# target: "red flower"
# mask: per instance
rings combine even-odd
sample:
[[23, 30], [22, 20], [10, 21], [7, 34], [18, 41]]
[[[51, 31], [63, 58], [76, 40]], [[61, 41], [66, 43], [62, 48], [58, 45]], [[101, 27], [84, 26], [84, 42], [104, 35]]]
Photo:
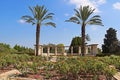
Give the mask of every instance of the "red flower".
[[37, 74], [35, 75], [34, 76], [35, 79], [37, 79], [41, 77]]

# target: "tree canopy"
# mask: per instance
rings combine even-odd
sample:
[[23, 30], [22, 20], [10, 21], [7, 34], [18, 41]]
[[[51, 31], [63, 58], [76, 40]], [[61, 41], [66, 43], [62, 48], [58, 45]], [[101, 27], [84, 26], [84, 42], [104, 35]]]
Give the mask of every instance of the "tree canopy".
[[82, 45], [82, 38], [78, 36], [79, 37], [74, 37], [71, 42], [69, 49], [70, 54], [71, 52], [71, 47], [73, 47], [73, 53], [78, 53], [79, 47], [80, 46]]
[[117, 38], [117, 33], [116, 32], [118, 31], [114, 30], [116, 29], [110, 28], [106, 31], [108, 33], [105, 34], [104, 43], [102, 46], [102, 52], [105, 53], [117, 53], [118, 52], [119, 42]]

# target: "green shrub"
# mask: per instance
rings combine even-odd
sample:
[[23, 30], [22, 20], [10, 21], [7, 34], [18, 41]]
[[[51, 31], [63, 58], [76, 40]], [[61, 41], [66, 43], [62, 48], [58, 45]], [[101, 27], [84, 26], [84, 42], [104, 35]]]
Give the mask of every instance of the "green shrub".
[[55, 67], [58, 72], [66, 78], [64, 79], [69, 79], [69, 77], [73, 77], [74, 79], [78, 79], [82, 76], [79, 75], [83, 75], [85, 76], [81, 78], [83, 78], [87, 77], [88, 73], [89, 75], [93, 75], [93, 78], [96, 78], [94, 77], [95, 75], [97, 80], [99, 75], [104, 75], [108, 78], [112, 77], [113, 73], [114, 75], [116, 71], [116, 69], [112, 68], [110, 70], [109, 65], [110, 63], [111, 65], [111, 61], [109, 57], [107, 57], [103, 58], [107, 60], [103, 60], [102, 58], [86, 57], [78, 57], [76, 58], [67, 58], [63, 60], [61, 60], [55, 64]]

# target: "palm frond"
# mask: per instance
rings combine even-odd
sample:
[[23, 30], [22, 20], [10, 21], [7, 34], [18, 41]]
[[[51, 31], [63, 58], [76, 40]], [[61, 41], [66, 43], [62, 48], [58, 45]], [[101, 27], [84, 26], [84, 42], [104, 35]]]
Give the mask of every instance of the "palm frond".
[[[29, 7], [29, 8], [32, 13], [33, 17], [29, 16], [26, 15], [21, 18], [25, 20], [25, 21], [29, 23], [36, 24], [40, 23], [41, 24], [45, 22], [47, 21], [48, 20], [52, 20], [54, 14], [52, 13], [48, 13], [48, 10], [43, 6], [36, 5], [35, 7]], [[49, 22], [48, 24], [45, 25], [47, 25], [51, 24]], [[56, 26], [53, 24], [53, 25], [51, 23], [52, 26]], [[45, 20], [46, 20], [46, 21], [45, 21]]]
[[99, 25], [103, 26], [102, 21], [103, 20], [101, 20], [99, 15], [96, 15], [91, 18], [89, 18], [94, 12], [95, 9], [91, 9], [93, 8], [89, 6], [80, 6], [80, 8], [78, 9], [74, 9], [75, 13], [75, 16], [70, 18], [69, 20], [66, 20], [66, 22], [73, 22], [79, 24], [85, 23], [86, 26], [86, 24], [95, 25]]
[[89, 6], [82, 6], [84, 7], [81, 6], [79, 10], [82, 20], [83, 21], [85, 22], [94, 11], [96, 9], [93, 9]]
[[66, 22], [71, 22], [79, 24], [81, 24], [79, 19], [76, 17], [71, 17], [70, 19], [65, 21]]
[[30, 11], [31, 11], [33, 16], [35, 16], [35, 12], [33, 7], [29, 7]]
[[89, 23], [87, 24], [92, 25], [97, 25], [104, 26], [101, 21], [97, 21], [93, 20], [95, 21], [89, 21]]
[[40, 21], [41, 19], [41, 22], [44, 17], [48, 12], [48, 11], [43, 5], [40, 9], [40, 13], [38, 14]]
[[76, 9], [74, 9], [75, 13], [75, 16], [79, 18], [80, 19], [82, 19], [80, 12]]
[[52, 22], [48, 22], [43, 24], [46, 26], [51, 26], [56, 27], [56, 24]]
[[32, 23], [33, 26], [35, 23], [35, 19], [30, 16], [26, 15], [21, 17], [24, 21], [25, 19], [25, 22], [30, 23]]
[[51, 21], [53, 18], [54, 13], [53, 15], [53, 13], [49, 13], [42, 18], [42, 21], [50, 19]]
[[97, 15], [93, 16], [92, 18], [89, 18], [91, 19], [87, 21], [86, 24], [95, 25], [99, 25], [103, 26], [102, 21], [103, 20], [101, 20], [99, 15]]
[[89, 35], [87, 34], [85, 37], [86, 41], [90, 41], [91, 40]]

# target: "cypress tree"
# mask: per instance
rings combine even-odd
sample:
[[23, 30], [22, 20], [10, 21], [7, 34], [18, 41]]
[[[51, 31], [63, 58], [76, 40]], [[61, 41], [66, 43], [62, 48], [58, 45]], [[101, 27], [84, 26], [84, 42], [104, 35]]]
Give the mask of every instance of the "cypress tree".
[[106, 31], [108, 33], [105, 34], [104, 43], [102, 46], [102, 52], [105, 53], [114, 53], [118, 52], [117, 47], [118, 49], [118, 40], [116, 35], [117, 33], [116, 32], [118, 31], [114, 30], [116, 29], [110, 28]]

